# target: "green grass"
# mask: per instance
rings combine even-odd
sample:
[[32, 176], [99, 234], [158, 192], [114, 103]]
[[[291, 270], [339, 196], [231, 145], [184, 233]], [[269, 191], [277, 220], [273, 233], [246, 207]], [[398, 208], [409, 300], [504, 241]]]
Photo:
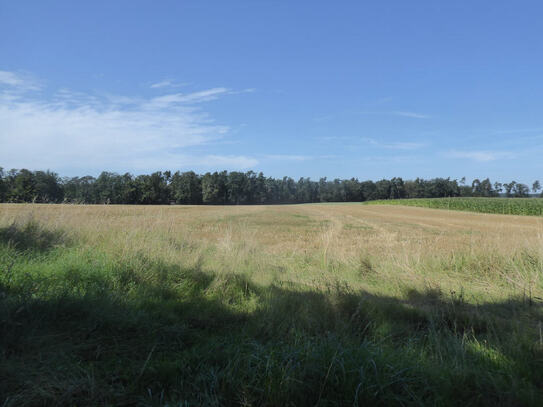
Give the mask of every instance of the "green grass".
[[[60, 230], [48, 230], [32, 221], [23, 225], [14, 225], [0, 230], [0, 402], [3, 406], [92, 405], [255, 405], [283, 406], [288, 405], [438, 405], [539, 406], [543, 397], [543, 343], [541, 338], [542, 304], [529, 294], [495, 302], [468, 302], [462, 292], [443, 292], [438, 289], [406, 289], [402, 298], [355, 290], [343, 283], [331, 281], [324, 290], [278, 281], [261, 287], [248, 276], [173, 264], [139, 253], [116, 253], [87, 246]], [[522, 257], [522, 267], [536, 274], [542, 265], [537, 258]], [[373, 273], [373, 265], [366, 261], [360, 277]]]
[[363, 203], [369, 205], [399, 205], [441, 209], [445, 209], [485, 213], [537, 216], [543, 216], [543, 198], [422, 198], [416, 199], [383, 200], [370, 201]]

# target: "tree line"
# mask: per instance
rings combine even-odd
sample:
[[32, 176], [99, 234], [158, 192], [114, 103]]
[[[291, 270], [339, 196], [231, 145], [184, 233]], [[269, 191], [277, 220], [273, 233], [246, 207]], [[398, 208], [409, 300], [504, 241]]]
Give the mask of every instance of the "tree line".
[[[171, 173], [167, 171], [135, 176], [129, 173], [122, 175], [110, 172], [102, 172], [97, 178], [90, 176], [61, 178], [53, 171], [32, 171], [25, 169], [13, 169], [6, 172], [0, 166], [0, 202], [74, 203], [91, 204], [269, 204], [328, 202], [355, 202], [382, 199], [456, 197], [530, 197], [530, 189], [527, 185], [514, 181], [507, 183], [492, 183], [488, 178], [483, 180], [476, 179], [470, 184], [466, 184], [465, 177], [458, 181], [447, 178], [404, 180], [398, 177], [376, 181], [360, 181], [356, 178], [330, 180], [323, 178], [317, 181], [302, 177], [297, 181], [289, 177], [278, 179], [264, 176], [262, 172], [210, 172], [200, 175], [192, 171]], [[542, 190], [539, 181], [535, 181], [531, 187], [534, 194]]]

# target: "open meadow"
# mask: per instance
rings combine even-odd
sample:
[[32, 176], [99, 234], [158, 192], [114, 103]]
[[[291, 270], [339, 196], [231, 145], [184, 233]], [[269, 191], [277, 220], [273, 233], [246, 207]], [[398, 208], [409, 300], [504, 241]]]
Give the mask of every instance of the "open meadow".
[[0, 213], [0, 406], [58, 405], [242, 405], [246, 406], [319, 405], [541, 405], [543, 396], [543, 217], [472, 213], [403, 206], [348, 204], [321, 204], [258, 206], [137, 206], [1, 204]]

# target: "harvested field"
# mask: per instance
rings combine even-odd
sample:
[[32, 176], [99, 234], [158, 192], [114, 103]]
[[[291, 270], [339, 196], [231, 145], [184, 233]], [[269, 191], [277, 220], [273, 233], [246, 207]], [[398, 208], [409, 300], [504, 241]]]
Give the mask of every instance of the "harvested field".
[[330, 405], [378, 403], [457, 405], [538, 405], [542, 397], [543, 343], [540, 335], [543, 318], [543, 218], [469, 213], [412, 207], [351, 204], [321, 204], [266, 206], [101, 206], [6, 204], [0, 206], [0, 317], [3, 329], [0, 392], [6, 405], [77, 404], [266, 405]]

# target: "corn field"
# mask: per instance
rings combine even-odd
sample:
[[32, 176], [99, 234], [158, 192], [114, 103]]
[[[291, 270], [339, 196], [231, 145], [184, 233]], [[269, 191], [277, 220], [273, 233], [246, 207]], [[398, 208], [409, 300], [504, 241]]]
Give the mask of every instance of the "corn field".
[[536, 216], [543, 216], [543, 198], [484, 198], [480, 197], [466, 198], [458, 198], [431, 198], [387, 200], [379, 200], [366, 202], [365, 204], [372, 205], [398, 205], [422, 207], [438, 209], [445, 209], [485, 213]]

